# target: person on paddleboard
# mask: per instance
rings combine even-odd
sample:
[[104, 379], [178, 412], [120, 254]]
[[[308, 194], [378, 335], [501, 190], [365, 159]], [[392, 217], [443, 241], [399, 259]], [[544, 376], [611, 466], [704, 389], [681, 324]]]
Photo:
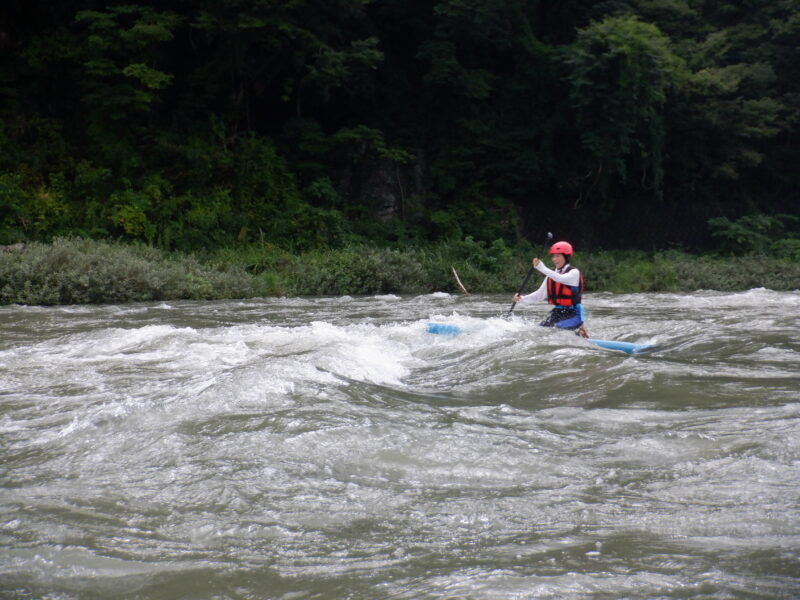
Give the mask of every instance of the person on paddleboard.
[[573, 254], [572, 245], [565, 241], [560, 241], [553, 244], [550, 249], [550, 253], [555, 270], [547, 268], [539, 258], [533, 258], [532, 263], [534, 268], [546, 276], [538, 290], [524, 296], [515, 295], [513, 299], [514, 303], [531, 304], [535, 302], [545, 301], [555, 306], [550, 314], [540, 325], [546, 327], [556, 327], [569, 330], [573, 330], [583, 337], [588, 337], [584, 325], [584, 316], [581, 300], [584, 287], [582, 274], [579, 269], [573, 267], [569, 264]]

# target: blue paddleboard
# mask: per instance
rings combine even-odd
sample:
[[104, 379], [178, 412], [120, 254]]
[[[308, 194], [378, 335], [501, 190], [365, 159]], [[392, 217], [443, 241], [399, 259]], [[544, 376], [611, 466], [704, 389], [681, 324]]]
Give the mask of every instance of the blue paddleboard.
[[[627, 342], [595, 339], [589, 338], [587, 341], [605, 349], [616, 350], [631, 354], [636, 354], [647, 350], [651, 348], [652, 344], [640, 344]], [[428, 323], [425, 330], [429, 333], [443, 335], [457, 335], [463, 332], [461, 328], [455, 325], [436, 323]]]

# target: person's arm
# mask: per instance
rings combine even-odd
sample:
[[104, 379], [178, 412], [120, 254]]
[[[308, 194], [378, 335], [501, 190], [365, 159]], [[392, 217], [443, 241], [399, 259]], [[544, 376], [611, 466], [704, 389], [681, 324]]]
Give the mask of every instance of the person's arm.
[[573, 267], [568, 273], [559, 273], [545, 266], [543, 262], [539, 262], [535, 267], [535, 269], [550, 278], [559, 283], [570, 286], [578, 286], [580, 283], [580, 271]]
[[546, 278], [542, 283], [538, 289], [531, 293], [520, 297], [516, 302], [524, 304], [529, 304], [546, 300], [547, 299]]

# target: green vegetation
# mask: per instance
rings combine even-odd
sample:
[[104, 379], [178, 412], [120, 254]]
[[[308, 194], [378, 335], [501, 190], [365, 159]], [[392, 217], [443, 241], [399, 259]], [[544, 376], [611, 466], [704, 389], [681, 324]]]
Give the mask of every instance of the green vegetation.
[[791, 230], [800, 222], [800, 217], [789, 215], [782, 215], [770, 216], [762, 214], [745, 215], [737, 220], [732, 221], [725, 217], [710, 219], [709, 223], [713, 231], [712, 235], [720, 239], [719, 251], [724, 254], [732, 256], [739, 256], [756, 253], [763, 254], [768, 253], [777, 257], [785, 257], [796, 260], [800, 260], [800, 232]]
[[204, 265], [192, 256], [167, 255], [150, 247], [73, 239], [58, 239], [51, 244], [32, 243], [20, 251], [8, 251], [0, 253], [0, 304], [16, 303], [25, 304], [65, 304], [110, 303], [175, 299], [207, 299], [249, 297], [264, 293], [258, 282], [237, 267], [215, 268]]
[[[400, 260], [380, 248], [435, 248], [469, 238], [491, 246], [498, 239], [510, 247], [552, 231], [582, 248], [711, 250], [740, 242], [729, 224], [751, 214], [780, 220], [788, 240], [799, 225], [778, 215], [798, 215], [800, 98], [800, 26], [796, 0], [681, 0], [545, 1], [539, 0], [349, 0], [274, 2], [243, 0], [110, 0], [104, 3], [76, 0], [66, 3], [12, 3], [0, 26], [0, 243], [43, 242], [67, 236], [141, 243], [171, 251], [205, 253], [264, 242], [294, 254], [369, 245], [382, 260]], [[706, 224], [712, 218], [722, 219], [716, 238]], [[766, 251], [763, 242], [747, 250]], [[783, 254], [797, 251], [792, 241]]]
[[[277, 295], [356, 295], [385, 293], [416, 294], [444, 291], [460, 294], [450, 269], [453, 264], [470, 293], [513, 293], [527, 270], [532, 250], [525, 245], [512, 249], [500, 241], [487, 245], [468, 238], [459, 242], [404, 250], [355, 245], [335, 251], [311, 251], [294, 256], [269, 244], [249, 244], [223, 250], [202, 257], [164, 252], [147, 246], [60, 238], [51, 244], [31, 243], [24, 248], [0, 252], [0, 304], [69, 304], [188, 299], [242, 298]], [[779, 290], [800, 290], [800, 257], [793, 260], [753, 254], [736, 258], [708, 255], [700, 257], [677, 251], [647, 253], [640, 251], [581, 253], [574, 262], [585, 271], [587, 291], [638, 292], [664, 291], [685, 292], [700, 289], [735, 291], [761, 287]]]
[[591, 290], [636, 291], [769, 287], [795, 290], [800, 252], [799, 171], [800, 157], [800, 24], [796, 0], [671, 0], [558, 1], [526, 0], [349, 0], [273, 2], [242, 0], [114, 0], [104, 3], [76, 0], [68, 3], [16, 2], [0, 25], [0, 245], [27, 242], [24, 253], [0, 253], [0, 302], [50, 303], [236, 297], [259, 295], [455, 291], [450, 265], [455, 265], [471, 291], [505, 293], [515, 288], [546, 230], [579, 248]]

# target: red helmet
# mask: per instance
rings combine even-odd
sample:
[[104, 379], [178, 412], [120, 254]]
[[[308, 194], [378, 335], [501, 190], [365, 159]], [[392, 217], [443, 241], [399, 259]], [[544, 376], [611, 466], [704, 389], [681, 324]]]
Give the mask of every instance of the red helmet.
[[571, 244], [565, 241], [560, 241], [553, 244], [550, 249], [550, 254], [561, 254], [571, 256], [573, 255], [573, 248]]

